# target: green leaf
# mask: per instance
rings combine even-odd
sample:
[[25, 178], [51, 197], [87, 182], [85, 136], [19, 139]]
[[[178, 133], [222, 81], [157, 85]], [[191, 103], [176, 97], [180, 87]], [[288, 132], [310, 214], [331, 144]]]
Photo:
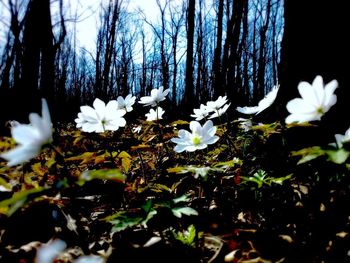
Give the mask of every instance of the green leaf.
[[268, 178], [268, 180], [272, 183], [278, 184], [282, 185], [284, 181], [288, 180], [292, 178], [292, 174], [282, 177], [275, 178], [271, 177]]
[[113, 225], [112, 230], [113, 234], [115, 232], [119, 232], [131, 227], [138, 225], [142, 222], [143, 218], [141, 217], [131, 217], [123, 216], [125, 217], [121, 217], [110, 222]]
[[342, 148], [335, 150], [327, 150], [326, 152], [328, 156], [328, 160], [329, 160], [337, 164], [343, 164], [348, 158], [350, 154], [350, 152], [349, 152]]
[[174, 207], [176, 208], [172, 208], [172, 211], [173, 215], [179, 218], [183, 217], [181, 216], [183, 215], [188, 215], [186, 216], [195, 215], [197, 216], [198, 214], [198, 212], [192, 208], [190, 207]]
[[126, 173], [128, 172], [131, 166], [131, 158], [132, 158], [127, 152], [123, 151], [120, 153], [119, 153], [117, 157], [121, 159], [122, 165], [122, 167]]
[[148, 221], [154, 217], [157, 213], [157, 211], [153, 209], [151, 209], [150, 212], [149, 212], [144, 220], [142, 220], [141, 225], [146, 228], [147, 226]]
[[147, 200], [146, 204], [142, 206], [142, 209], [147, 213], [149, 213], [152, 207], [153, 207], [153, 203], [152, 200]]
[[77, 156], [70, 157], [65, 159], [65, 161], [81, 161], [80, 164], [85, 164], [90, 162], [91, 161], [95, 159], [96, 155], [96, 153], [94, 152], [86, 152], [82, 154]]
[[39, 188], [34, 188], [29, 190], [25, 190], [18, 192], [15, 193], [11, 198], [4, 200], [0, 202], [0, 213], [3, 213], [9, 216], [10, 216], [29, 201], [36, 197], [35, 193], [36, 194], [39, 193], [47, 189], [48, 188], [41, 187], [37, 187]]
[[229, 161], [223, 162], [219, 162], [213, 165], [213, 167], [225, 169], [234, 167], [236, 164], [241, 165], [243, 164], [242, 160], [238, 159], [239, 158], [234, 158], [234, 159]]
[[3, 188], [0, 188], [1, 189], [0, 192], [3, 191], [11, 191], [12, 189], [11, 185], [10, 184], [6, 182], [6, 180], [1, 177], [0, 178], [0, 186]]
[[302, 164], [308, 162], [317, 158], [325, 155], [325, 151], [320, 148], [322, 147], [316, 146], [312, 146], [314, 147], [305, 148], [298, 151], [294, 151], [291, 153], [293, 157], [294, 156], [302, 156], [302, 158], [298, 161], [297, 165]]
[[79, 185], [83, 185], [86, 181], [90, 181], [94, 179], [105, 180], [110, 180], [115, 181], [121, 183], [125, 183], [126, 177], [120, 170], [116, 169], [109, 169], [107, 170], [89, 170], [82, 173], [78, 182]]
[[177, 198], [173, 199], [173, 202], [176, 204], [182, 202], [186, 202], [190, 201], [190, 199], [187, 195], [183, 195]]
[[189, 124], [188, 121], [180, 120], [176, 120], [178, 121], [173, 121], [175, 122], [170, 123], [170, 126], [185, 125]]
[[187, 229], [187, 230], [183, 232], [179, 232], [177, 233], [173, 232], [175, 239], [179, 240], [181, 242], [185, 245], [193, 247], [195, 246], [196, 232], [196, 228], [193, 226], [195, 225], [190, 225]]
[[[112, 232], [119, 232], [124, 230], [128, 228], [130, 228], [141, 225], [144, 227], [148, 227], [147, 226], [148, 221], [154, 217], [157, 213], [157, 211], [152, 208], [150, 208], [150, 204], [152, 204], [152, 202], [147, 202], [143, 207], [143, 208], [146, 213], [146, 215], [143, 213], [129, 213], [125, 211], [115, 213], [115, 214], [105, 218], [105, 220], [110, 222], [113, 226], [112, 228]], [[149, 208], [149, 212], [145, 210]]]

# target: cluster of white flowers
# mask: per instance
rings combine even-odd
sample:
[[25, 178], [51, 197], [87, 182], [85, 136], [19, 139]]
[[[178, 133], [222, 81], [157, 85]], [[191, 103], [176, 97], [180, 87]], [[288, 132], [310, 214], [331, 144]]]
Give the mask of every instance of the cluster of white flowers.
[[190, 128], [191, 132], [183, 129], [179, 130], [178, 134], [178, 138], [173, 138], [171, 141], [177, 144], [173, 150], [179, 153], [185, 151], [192, 152], [198, 150], [206, 148], [208, 145], [213, 144], [219, 140], [219, 137], [215, 135], [217, 128], [213, 124], [211, 120], [206, 121], [202, 127], [198, 121], [205, 119], [212, 119], [218, 117], [222, 115], [226, 112], [230, 105], [230, 103], [226, 104], [228, 103], [227, 96], [219, 96], [217, 100], [213, 101], [208, 101], [206, 105], [201, 104], [199, 109], [194, 109], [194, 114], [190, 115], [196, 120], [190, 122]]
[[170, 91], [170, 89], [162, 90], [164, 89], [162, 86], [157, 89], [153, 89], [151, 90], [151, 94], [152, 95], [148, 96], [141, 97], [139, 103], [144, 105], [142, 106], [148, 106], [155, 107], [155, 109], [151, 108], [149, 112], [150, 113], [145, 114], [147, 122], [148, 121], [156, 121], [162, 119], [162, 115], [166, 112], [159, 106], [160, 102], [165, 100]]
[[[43, 146], [52, 142], [52, 126], [50, 114], [46, 100], [42, 98], [42, 117], [35, 113], [29, 115], [30, 124], [21, 124], [15, 121], [11, 121], [11, 133], [18, 146], [11, 150], [0, 155], [0, 157], [8, 161], [8, 165], [12, 166], [23, 163], [37, 156], [40, 152]], [[312, 84], [305, 82], [300, 82], [297, 88], [302, 98], [296, 98], [288, 102], [286, 107], [290, 114], [285, 121], [287, 124], [294, 123], [300, 123], [320, 120], [323, 115], [336, 103], [337, 97], [334, 93], [338, 86], [338, 82], [334, 80], [324, 86], [322, 76], [317, 76], [314, 80]], [[194, 114], [190, 115], [197, 120], [190, 123], [190, 132], [186, 130], [179, 130], [178, 134], [178, 138], [173, 138], [171, 141], [177, 144], [174, 149], [177, 152], [187, 151], [192, 152], [199, 149], [205, 149], [207, 145], [215, 143], [219, 138], [216, 134], [216, 128], [211, 120], [206, 121], [203, 126], [197, 121], [219, 117], [226, 112], [230, 105], [226, 96], [220, 96], [216, 101], [209, 101], [206, 105], [201, 104], [199, 109], [194, 109]], [[115, 131], [127, 124], [123, 116], [128, 112], [132, 111], [136, 98], [130, 94], [124, 98], [120, 96], [115, 100], [111, 100], [106, 104], [101, 100], [96, 98], [93, 103], [93, 107], [87, 106], [81, 106], [78, 116], [75, 120], [77, 128], [81, 128], [85, 132], [95, 132], [99, 133], [107, 131]], [[146, 115], [148, 121], [154, 121], [162, 119], [164, 111], [159, 105], [161, 101], [165, 101], [170, 89], [163, 90], [162, 86], [158, 89], [152, 89], [150, 96], [146, 96], [141, 98], [139, 103], [145, 106], [153, 106]], [[276, 98], [280, 86], [275, 86], [256, 106], [250, 107], [237, 107], [237, 111], [246, 114], [258, 114], [270, 106]], [[336, 143], [339, 148], [350, 141], [350, 127], [344, 135], [338, 134], [335, 135]]]
[[215, 101], [208, 101], [206, 105], [202, 104], [201, 104], [199, 109], [194, 109], [194, 114], [190, 115], [197, 121], [199, 121], [203, 119], [212, 119], [221, 116], [226, 112], [230, 105], [230, 103], [228, 104], [227, 96], [219, 96], [219, 98]]
[[149, 112], [144, 115], [148, 118], [145, 120], [150, 121], [156, 121], [162, 119], [162, 116], [165, 112], [162, 108], [158, 106], [155, 110], [152, 107]]
[[[338, 86], [338, 82], [334, 80], [324, 86], [322, 76], [316, 76], [312, 84], [304, 81], [300, 82], [298, 86], [298, 90], [302, 98], [296, 98], [288, 102], [286, 106], [288, 111], [290, 114], [285, 121], [287, 124], [296, 123], [301, 123], [320, 120], [323, 115], [330, 110], [330, 108], [337, 102], [337, 97], [334, 93]], [[280, 86], [275, 86], [258, 104], [258, 106], [248, 107], [237, 107], [236, 110], [241, 113], [246, 114], [258, 114], [270, 106], [275, 100]]]

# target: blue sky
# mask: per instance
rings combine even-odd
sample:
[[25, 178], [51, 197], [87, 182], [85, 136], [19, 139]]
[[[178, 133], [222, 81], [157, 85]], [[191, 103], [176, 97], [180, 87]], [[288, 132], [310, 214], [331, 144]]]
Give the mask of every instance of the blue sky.
[[[97, 33], [97, 24], [99, 12], [100, 1], [92, 0], [64, 0], [70, 2], [72, 6], [71, 10], [76, 10], [76, 7], [78, 7], [78, 13], [81, 21], [77, 25], [77, 38], [79, 41], [79, 45], [91, 51], [95, 49], [95, 41]], [[159, 14], [157, 5], [155, 0], [130, 0], [128, 1], [124, 0], [125, 3], [130, 11], [135, 11], [140, 8], [145, 14], [148, 21], [155, 23]], [[182, 3], [182, 0], [171, 0], [172, 4]], [[160, 0], [160, 3], [163, 4], [166, 0]]]
[[[65, 18], [72, 22], [76, 16], [78, 19], [77, 28], [77, 33], [78, 45], [92, 51], [95, 49], [95, 43], [97, 32], [97, 27], [99, 16], [99, 11], [101, 2], [109, 3], [109, 0], [64, 0]], [[123, 2], [127, 7], [129, 11], [136, 11], [138, 8], [142, 9], [146, 16], [148, 21], [156, 22], [159, 13], [156, 0], [118, 0]], [[0, 1], [0, 41], [3, 42], [7, 37], [3, 34], [6, 33], [3, 29], [8, 28], [10, 20], [7, 5], [8, 5], [7, 1]], [[58, 5], [58, 1], [52, 1], [52, 11], [54, 23], [55, 23], [55, 12], [57, 15]], [[26, 3], [27, 0], [17, 1], [21, 7], [22, 13], [25, 9]], [[170, 0], [171, 4], [182, 3], [183, 0]], [[166, 0], [159, 0], [162, 6]], [[67, 22], [67, 26], [69, 27], [69, 22]]]

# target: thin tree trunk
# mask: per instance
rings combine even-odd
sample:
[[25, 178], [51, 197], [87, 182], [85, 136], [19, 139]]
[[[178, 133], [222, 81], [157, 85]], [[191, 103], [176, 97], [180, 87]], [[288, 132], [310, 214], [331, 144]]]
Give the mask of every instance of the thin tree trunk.
[[213, 67], [213, 84], [214, 92], [215, 96], [218, 96], [223, 93], [222, 87], [221, 74], [221, 64], [222, 42], [223, 21], [223, 17], [224, 0], [219, 0], [218, 8], [217, 23], [217, 30], [216, 47], [214, 52]]
[[187, 13], [187, 53], [186, 66], [185, 89], [184, 106], [186, 108], [192, 108], [191, 102], [192, 103], [193, 103], [194, 97], [194, 91], [193, 70], [194, 72], [193, 62], [194, 58], [193, 57], [194, 37], [195, 21], [195, 5], [196, 1], [194, 0], [189, 0], [188, 4], [189, 2]]

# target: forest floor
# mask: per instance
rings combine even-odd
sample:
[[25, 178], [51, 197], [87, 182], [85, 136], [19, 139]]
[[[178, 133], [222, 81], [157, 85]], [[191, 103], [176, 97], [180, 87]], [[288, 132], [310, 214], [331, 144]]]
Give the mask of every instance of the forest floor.
[[[349, 160], [327, 144], [314, 146], [312, 138], [318, 128], [312, 125], [286, 128], [279, 123], [243, 127], [241, 122], [232, 122], [228, 125], [218, 125], [217, 134], [221, 140], [205, 149], [189, 153], [176, 153], [171, 138], [175, 137], [179, 129], [188, 129], [188, 121], [177, 121], [170, 124], [138, 121], [114, 133], [95, 134], [83, 133], [70, 124], [62, 124], [55, 130], [54, 141], [56, 149], [46, 149], [40, 156], [21, 166], [7, 167], [5, 161], [0, 162], [0, 262], [33, 262], [40, 247], [51, 240], [60, 239], [66, 243], [66, 247], [56, 258], [56, 262], [72, 262], [82, 255], [98, 255], [108, 262], [350, 262], [350, 187]], [[0, 153], [15, 146], [14, 141], [8, 137], [0, 137]]]

